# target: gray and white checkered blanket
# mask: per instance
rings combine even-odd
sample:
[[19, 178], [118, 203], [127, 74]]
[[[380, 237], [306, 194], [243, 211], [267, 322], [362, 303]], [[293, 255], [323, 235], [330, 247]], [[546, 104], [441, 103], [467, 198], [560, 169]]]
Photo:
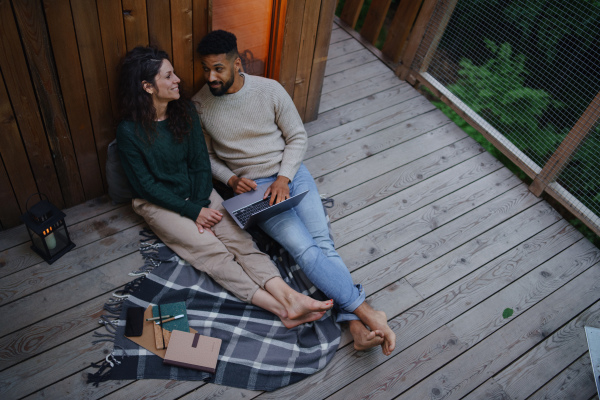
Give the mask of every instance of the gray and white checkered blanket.
[[[340, 329], [331, 310], [318, 321], [287, 330], [276, 316], [258, 307], [244, 303], [218, 285], [207, 275], [198, 271], [179, 258], [158, 240], [152, 246], [146, 238], [143, 244], [146, 264], [155, 266], [147, 276], [137, 280], [127, 291], [131, 292], [125, 300], [120, 303], [107, 304], [107, 311], [120, 311], [118, 320], [104, 319], [107, 327], [114, 335], [114, 351], [103, 365], [95, 365], [101, 369], [95, 374], [90, 374], [88, 381], [97, 383], [109, 379], [148, 379], [203, 380], [215, 383], [254, 390], [273, 390], [298, 381], [324, 368], [334, 355], [340, 342]], [[162, 359], [124, 337], [126, 309], [131, 306], [146, 307], [151, 304], [179, 302], [185, 301], [190, 326], [201, 334], [222, 339], [222, 343], [216, 373], [212, 374], [189, 369], [164, 365]], [[326, 300], [325, 296], [314, 287], [288, 255], [274, 242], [264, 236], [257, 241], [262, 250], [268, 253], [278, 267], [284, 280], [295, 290], [320, 300]]]

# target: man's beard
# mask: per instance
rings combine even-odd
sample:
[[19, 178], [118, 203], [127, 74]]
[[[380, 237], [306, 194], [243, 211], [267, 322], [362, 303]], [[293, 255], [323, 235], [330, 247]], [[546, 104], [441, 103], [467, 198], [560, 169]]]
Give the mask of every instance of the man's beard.
[[221, 96], [225, 94], [230, 88], [233, 84], [235, 79], [235, 77], [232, 73], [231, 78], [231, 79], [226, 82], [221, 86], [217, 88], [214, 88], [209, 85], [209, 89], [214, 96]]

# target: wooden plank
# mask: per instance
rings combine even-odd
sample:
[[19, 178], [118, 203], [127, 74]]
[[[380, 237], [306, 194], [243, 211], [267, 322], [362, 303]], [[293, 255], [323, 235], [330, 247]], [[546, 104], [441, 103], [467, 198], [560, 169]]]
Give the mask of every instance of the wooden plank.
[[[410, 148], [417, 151], [418, 143], [423, 144], [433, 137], [439, 138], [441, 142], [434, 145], [433, 150], [446, 146], [465, 137], [464, 132], [455, 129], [451, 129], [452, 125], [442, 118], [437, 118], [423, 128], [417, 125], [413, 127], [411, 122], [406, 123], [412, 126], [405, 132], [400, 132], [397, 126], [392, 126], [381, 131], [339, 147], [329, 153], [324, 153], [307, 160], [305, 164], [312, 174], [316, 178], [382, 152], [390, 152], [392, 147], [402, 144], [406, 148]], [[421, 115], [413, 122], [429, 122], [425, 116]], [[419, 149], [420, 154], [424, 155], [431, 152], [427, 149]], [[335, 159], [330, 155], [335, 154]]]
[[71, 136], [61, 97], [60, 86], [56, 75], [53, 57], [50, 51], [50, 45], [47, 34], [47, 28], [41, 4], [38, 0], [25, 0], [13, 3], [15, 13], [20, 29], [20, 36], [24, 45], [29, 67], [46, 131], [46, 136], [51, 148], [54, 161], [54, 165], [63, 197], [66, 206], [73, 206], [86, 200]]
[[373, 0], [371, 3], [362, 28], [360, 32], [363, 37], [371, 43], [375, 45], [387, 15], [388, 10], [392, 0]]
[[[2, 221], [5, 228], [17, 225], [20, 223], [18, 216], [26, 211], [26, 202], [30, 195], [37, 192], [37, 188], [20, 132], [17, 123], [17, 117], [12, 109], [4, 81], [0, 79], [0, 129], [3, 133], [0, 136], [0, 153], [3, 163], [2, 169], [5, 183], [1, 185], [2, 198], [7, 200], [1, 201], [8, 206], [2, 212]], [[18, 203], [15, 210], [13, 202]]]
[[336, 42], [330, 45], [328, 53], [328, 61], [346, 54], [364, 49], [364, 48], [359, 42], [352, 38], [348, 38], [348, 39]]
[[349, 25], [349, 26], [354, 27], [356, 24], [363, 6], [364, 0], [346, 0], [340, 16], [340, 19]]
[[344, 40], [350, 39], [351, 37], [348, 33], [334, 24], [334, 29], [332, 30], [332, 34], [330, 40], [330, 45]]
[[440, 16], [434, 20], [431, 20], [428, 27], [428, 35], [421, 44], [421, 47], [426, 50], [419, 67], [419, 71], [427, 71], [430, 63], [436, 51], [445, 30], [457, 3], [457, 0], [442, 0], [438, 5], [436, 13]]
[[200, 41], [210, 30], [211, 22], [210, 18], [211, 14], [211, 10], [209, 4], [213, 4], [208, 0], [192, 0], [193, 13], [193, 35], [192, 46], [194, 50], [193, 53], [193, 67], [194, 74], [193, 89], [193, 93], [195, 93], [201, 89], [205, 82], [199, 53], [195, 49]]
[[396, 12], [388, 30], [386, 39], [381, 52], [395, 62], [399, 60], [414, 23], [423, 0], [413, 1], [415, 0], [401, 0], [396, 10]]
[[[542, 386], [563, 368], [564, 363], [570, 363], [588, 349], [583, 325], [600, 326], [600, 303], [595, 303], [567, 324], [555, 332], [532, 350], [511, 364], [496, 376], [493, 383], [487, 382], [469, 395], [467, 399], [475, 399], [484, 397], [491, 398], [496, 395], [505, 394], [507, 398], [526, 397]], [[537, 339], [543, 339], [544, 335], [539, 333], [552, 332], [543, 330], [542, 332], [531, 332], [538, 333]], [[566, 302], [569, 295], [564, 295], [561, 300]], [[589, 292], [587, 299], [594, 296]], [[597, 276], [594, 283], [598, 283]]]
[[[515, 181], [507, 176], [500, 170], [448, 196], [421, 209], [416, 213], [411, 214], [409, 218], [397, 220], [365, 236], [376, 244], [384, 256], [371, 263], [368, 268], [357, 269], [352, 274], [356, 282], [362, 283], [366, 291], [370, 293], [380, 289], [390, 282], [404, 277], [455, 248], [460, 246], [496, 225], [501, 223], [536, 203], [534, 199], [522, 190], [520, 186], [514, 187]], [[351, 260], [346, 263], [352, 270], [367, 261], [366, 254], [355, 258], [348, 257], [354, 250], [354, 243], [339, 251], [344, 260]], [[489, 187], [489, 182], [499, 183], [498, 187], [493, 190]], [[501, 192], [512, 188], [502, 196], [498, 197]]]
[[[27, 63], [21, 44], [21, 39], [9, 0], [0, 0], [0, 68], [12, 106], [15, 111], [16, 120], [31, 166], [38, 190], [48, 196], [50, 202], [60, 208], [64, 208], [64, 202], [47, 139], [45, 135], [45, 129], [37, 105], [37, 100], [28, 71]], [[31, 108], [32, 104], [37, 106]]]
[[[413, 95], [409, 90], [403, 93], [405, 99], [409, 99], [401, 103], [374, 113], [340, 127], [329, 130], [311, 138], [306, 152], [305, 159], [310, 159], [316, 156], [332, 151], [338, 151], [338, 147], [346, 145], [357, 140], [373, 134], [379, 135], [387, 128], [395, 128], [404, 122], [425, 114], [431, 114], [430, 116], [438, 121], [438, 126], [449, 122], [447, 118], [439, 112], [433, 113], [429, 112], [437, 109], [428, 100], [422, 97], [410, 98]], [[428, 124], [423, 127], [415, 126], [414, 130], [424, 133], [431, 129], [432, 124]], [[414, 126], [411, 122], [408, 128]]]
[[287, 0], [274, 0], [273, 3], [272, 19], [271, 24], [271, 37], [269, 41], [269, 51], [265, 75], [268, 78], [279, 81], [279, 74], [281, 70], [281, 58], [283, 46], [283, 42], [285, 33], [285, 27], [287, 11]]
[[[415, 211], [432, 201], [439, 201], [446, 195], [491, 173], [498, 171], [501, 165], [494, 159], [482, 157], [462, 163], [439, 175], [402, 191], [383, 198], [376, 202], [371, 200], [369, 206], [363, 207], [351, 213], [347, 211], [345, 216], [340, 220], [335, 220], [335, 235], [336, 243], [341, 246], [363, 235], [370, 230], [374, 230]], [[365, 223], [364, 232], [351, 232], [349, 225]], [[394, 210], [393, 218], [386, 212], [387, 218], [381, 216], [383, 210]], [[459, 175], [453, 177], [452, 172]], [[342, 239], [337, 241], [338, 236]]]
[[302, 19], [299, 17], [304, 15], [305, 7], [305, 0], [288, 0], [287, 7], [287, 11], [281, 58], [281, 68], [279, 74], [279, 81], [293, 99], [295, 83], [302, 28]]
[[149, 35], [149, 43], [166, 52], [171, 60], [173, 59], [171, 31], [171, 10], [169, 2], [159, 1], [148, 1], [147, 4], [148, 29]]
[[[543, 338], [536, 331], [549, 331], [567, 321], [572, 313], [585, 308], [595, 300], [589, 295], [587, 301], [578, 299], [576, 295], [567, 302], [562, 301], [566, 293], [566, 288], [573, 290], [575, 285], [567, 282], [590, 266], [585, 258], [580, 267], [568, 269], [555, 262], [550, 261], [554, 265], [538, 267], [525, 276], [531, 280], [525, 285], [521, 280], [508, 286], [475, 307], [460, 315], [447, 326], [456, 342], [462, 344], [463, 354], [454, 354], [459, 357], [452, 360], [442, 356], [439, 360], [430, 360], [437, 368], [442, 367], [404, 394], [407, 398], [455, 398], [460, 398], [472, 388], [481, 374], [485, 378], [502, 365], [494, 365], [516, 346], [522, 351], [527, 348], [525, 342], [530, 346]], [[380, 366], [337, 393], [332, 398], [339, 398], [353, 390], [357, 397], [382, 398], [391, 398], [409, 389], [416, 381], [400, 380], [395, 372], [397, 363], [403, 363], [407, 351], [417, 351], [423, 346], [418, 342], [399, 354], [389, 362]], [[499, 304], [513, 304], [519, 315], [507, 320], [502, 318]], [[555, 301], [561, 302], [562, 313], [551, 312], [549, 318], [544, 318], [550, 308], [554, 308], [556, 303], [545, 300], [545, 296], [557, 290], [561, 291], [560, 296], [552, 296]], [[583, 288], [589, 293], [600, 277], [600, 273], [585, 276], [590, 282], [585, 282]], [[456, 333], [452, 328], [461, 325], [461, 333], [467, 333], [468, 338]], [[552, 279], [540, 273], [540, 269], [552, 274]], [[466, 295], [460, 302], [467, 303], [472, 300]], [[517, 339], [515, 343], [506, 342], [506, 339]], [[583, 283], [580, 275], [578, 282]], [[510, 334], [503, 332], [510, 330]]]
[[397, 77], [393, 76], [386, 77], [382, 75], [383, 79], [376, 77], [364, 80], [355, 85], [346, 87], [338, 90], [327, 93], [322, 95], [320, 107], [320, 112], [322, 113], [352, 102], [375, 94], [379, 92], [384, 91], [398, 84], [399, 80]]
[[122, 0], [122, 8], [126, 42], [126, 47], [128, 51], [137, 46], [148, 46], [149, 42], [148, 21], [146, 7], [146, 0]]
[[575, 399], [579, 397], [587, 400], [596, 394], [596, 387], [594, 383], [593, 371], [590, 367], [591, 363], [589, 352], [587, 351], [568, 367], [533, 394], [530, 398], [532, 400], [546, 400]]
[[6, 229], [17, 225], [21, 223], [19, 216], [21, 213], [17, 199], [15, 196], [5, 168], [4, 169], [4, 164], [0, 158], [0, 187], [3, 187], [0, 191], [0, 203], [3, 207], [0, 207], [0, 229]]
[[306, 111], [303, 119], [305, 122], [317, 119], [321, 95], [323, 87], [324, 75], [328, 57], [330, 37], [331, 37], [331, 30], [335, 9], [333, 2], [327, 1], [322, 1], [321, 6], [321, 11], [319, 15], [318, 29], [316, 39], [314, 44], [315, 48], [312, 63], [311, 75], [306, 104]]
[[[184, 399], [186, 394], [191, 394], [193, 399], [206, 399], [210, 397], [202, 396], [193, 396], [194, 391], [201, 391], [207, 384], [201, 381], [187, 381], [165, 380], [139, 380], [116, 391], [104, 398], [109, 399], [124, 399], [128, 398], [133, 399], [137, 398], [174, 399]], [[220, 388], [216, 393], [227, 391], [228, 386], [213, 385], [213, 389]], [[231, 390], [240, 390], [233, 388]]]
[[44, 0], [44, 8], [51, 42], [66, 113], [73, 143], [78, 169], [81, 175], [81, 180], [84, 193], [86, 199], [96, 198], [104, 193], [103, 183], [89, 111], [88, 101], [86, 96], [85, 87], [70, 4], [68, 0], [54, 1]]
[[485, 259], [498, 257], [508, 249], [514, 247], [523, 241], [560, 220], [560, 215], [547, 204], [542, 203], [539, 207], [537, 206], [524, 212], [502, 224], [495, 227], [473, 240], [446, 254], [427, 266], [408, 275], [405, 279], [424, 297], [428, 297], [483, 265], [480, 257], [485, 257]]
[[120, 62], [125, 55], [127, 50], [125, 38], [121, 0], [113, 1], [98, 1], [96, 4], [99, 20], [101, 37], [108, 84], [110, 95], [113, 118], [117, 119], [120, 117], [119, 106], [118, 66]]
[[[370, 205], [382, 199], [412, 187], [440, 174], [448, 175], [447, 169], [454, 172], [453, 167], [461, 163], [469, 161], [472, 156], [485, 163], [489, 161], [483, 149], [470, 138], [465, 138], [408, 163], [395, 157], [393, 164], [388, 157], [383, 158], [375, 165], [374, 156], [351, 166], [352, 171], [343, 170], [343, 174], [334, 172], [339, 177], [331, 180], [348, 182], [348, 186], [352, 185], [350, 177], [356, 178], [357, 182], [365, 182], [351, 187], [338, 196], [334, 196], [334, 206], [327, 211], [331, 221], [335, 221]], [[377, 166], [383, 174], [376, 177], [361, 179], [360, 172]], [[404, 206], [408, 205], [409, 199], [406, 203], [402, 202]], [[326, 195], [331, 196], [330, 191]], [[324, 190], [328, 188], [325, 184]]]
[[[72, 225], [94, 217], [124, 205], [114, 205], [106, 195], [98, 198], [90, 200], [86, 202], [68, 209], [62, 210], [66, 213], [65, 221], [70, 230]], [[14, 246], [28, 242], [30, 239], [24, 226], [18, 226], [13, 228], [6, 230], [0, 232], [0, 251], [4, 251]]]
[[363, 65], [366, 63], [377, 59], [371, 52], [365, 49], [357, 51], [337, 57], [328, 62], [325, 71], [325, 76], [327, 76], [355, 67]]
[[228, 387], [209, 383], [199, 388], [185, 396], [181, 397], [181, 400], [210, 399], [240, 399], [251, 398], [262, 392], [244, 389]]
[[329, 92], [353, 85], [366, 77], [372, 78], [373, 77], [381, 77], [391, 75], [394, 73], [384, 64], [378, 61], [373, 61], [368, 63], [345, 70], [329, 76], [327, 78], [323, 83], [322, 90], [322, 94], [329, 93]]
[[[95, 268], [81, 274], [11, 303], [0, 308], [8, 320], [12, 322], [10, 326], [4, 325], [0, 326], [0, 335], [4, 336], [19, 330], [27, 326], [38, 322], [55, 314], [110, 291], [132, 280], [123, 269], [123, 265], [135, 262], [129, 260], [130, 256], [134, 260], [139, 260], [139, 266], [143, 266], [143, 260], [138, 251], [138, 241], [131, 238], [131, 233], [137, 233], [140, 229], [136, 227], [119, 235], [102, 239], [99, 244], [99, 249], [94, 250], [98, 256], [90, 261], [103, 268]], [[105, 264], [100, 264], [102, 261], [115, 260]], [[110, 249], [109, 245], [110, 242], [116, 243]], [[69, 296], [64, 295], [69, 292]]]
[[[305, 124], [305, 128], [309, 137], [333, 128], [346, 124], [371, 113], [393, 105], [397, 103], [396, 99], [399, 98], [404, 102], [404, 97], [398, 95], [404, 92], [414, 90], [405, 82], [398, 80], [396, 85], [382, 91], [331, 110], [330, 111], [319, 114], [319, 120]], [[414, 97], [418, 97], [417, 92]]]
[[[294, 84], [294, 93], [292, 98], [300, 116], [304, 120], [306, 117], [306, 111], [313, 61], [317, 31], [319, 27], [319, 17], [321, 10], [321, 0], [312, 1], [310, 7], [305, 7], [302, 24], [300, 43], [298, 51], [298, 63], [296, 69], [296, 74]], [[318, 107], [311, 109], [311, 116], [315, 117], [317, 116], [312, 114], [318, 112]], [[324, 72], [325, 64], [323, 61], [322, 69]], [[320, 86], [317, 90], [320, 95]]]
[[[2, 393], [3, 398], [19, 398], [33, 393], [71, 374], [88, 367], [91, 362], [100, 362], [104, 354], [109, 354], [113, 345], [103, 341], [92, 346], [93, 337], [91, 332], [68, 343], [68, 352], [61, 346], [52, 349], [42, 355], [26, 361], [6, 370], [2, 371], [3, 381]], [[100, 329], [99, 333], [105, 333], [104, 327]]]
[[192, 0], [171, 0], [171, 25], [173, 45], [173, 56], [172, 63], [174, 68], [181, 80], [184, 90], [190, 91], [193, 89], [194, 77], [193, 65], [194, 55], [193, 45], [192, 41], [193, 37], [192, 18]]
[[[143, 220], [134, 213], [123, 214], [121, 208], [93, 221], [91, 225], [95, 229], [77, 241], [79, 245], [51, 265], [41, 263], [6, 276], [0, 279], [0, 305], [4, 305], [44, 288], [48, 287], [94, 268], [106, 261], [98, 258], [98, 252], [104, 254], [111, 249], [117, 254], [129, 250], [116, 247], [112, 247], [110, 242], [116, 242], [121, 241], [118, 246], [123, 246], [123, 239], [128, 245], [134, 243], [140, 229], [139, 225]], [[123, 230], [111, 236], [110, 232], [117, 232]], [[8, 262], [8, 267], [12, 267], [12, 263]], [[98, 240], [106, 240], [103, 242], [94, 242]], [[8, 250], [7, 255], [13, 253]], [[7, 259], [18, 258], [14, 256]], [[91, 224], [86, 224], [88, 228]]]

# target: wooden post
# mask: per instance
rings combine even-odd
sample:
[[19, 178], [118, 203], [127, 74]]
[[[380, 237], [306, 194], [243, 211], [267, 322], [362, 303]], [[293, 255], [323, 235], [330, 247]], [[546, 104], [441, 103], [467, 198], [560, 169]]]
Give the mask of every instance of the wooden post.
[[373, 0], [371, 4], [363, 26], [361, 29], [361, 35], [372, 44], [375, 44], [378, 38], [386, 17], [389, 8], [392, 0]]
[[340, 19], [349, 25], [354, 28], [356, 24], [360, 14], [364, 1], [365, 0], [346, 0], [342, 11], [340, 17]]
[[585, 138], [593, 128], [600, 117], [600, 91], [573, 127], [550, 158], [546, 163], [529, 188], [530, 191], [537, 196], [540, 196], [550, 182], [554, 180], [571, 158]]
[[399, 75], [401, 79], [406, 80], [412, 64], [420, 45], [434, 11], [439, 0], [425, 0], [418, 15], [417, 19], [413, 27], [405, 50], [402, 59], [402, 68]]
[[406, 45], [407, 38], [408, 38], [422, 2], [422, 0], [402, 0], [399, 4], [387, 34], [386, 40], [382, 49], [383, 54], [393, 61], [394, 63], [398, 61]]
[[441, 18], [435, 21], [431, 21], [429, 28], [432, 32], [422, 43], [422, 46], [427, 49], [424, 57], [422, 63], [419, 68], [419, 72], [427, 71], [430, 62], [437, 48], [451, 16], [457, 3], [457, 0], [442, 0], [438, 6], [438, 10], [442, 14]]

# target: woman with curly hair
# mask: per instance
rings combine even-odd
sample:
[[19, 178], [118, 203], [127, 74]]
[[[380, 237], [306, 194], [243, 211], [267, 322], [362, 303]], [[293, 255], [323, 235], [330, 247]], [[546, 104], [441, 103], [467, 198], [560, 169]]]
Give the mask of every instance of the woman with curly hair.
[[134, 191], [133, 210], [142, 216], [157, 236], [182, 258], [198, 269], [205, 272], [226, 289], [242, 300], [266, 309], [277, 315], [288, 328], [319, 319], [333, 305], [333, 301], [321, 302], [296, 292], [285, 283], [269, 257], [257, 249], [248, 233], [240, 229], [222, 207], [222, 199], [212, 187], [211, 168], [199, 118], [192, 103], [180, 93], [180, 80], [175, 73], [166, 53], [151, 47], [137, 47], [127, 53], [122, 63], [120, 75], [120, 92], [122, 119], [117, 130], [117, 142], [123, 167]]

